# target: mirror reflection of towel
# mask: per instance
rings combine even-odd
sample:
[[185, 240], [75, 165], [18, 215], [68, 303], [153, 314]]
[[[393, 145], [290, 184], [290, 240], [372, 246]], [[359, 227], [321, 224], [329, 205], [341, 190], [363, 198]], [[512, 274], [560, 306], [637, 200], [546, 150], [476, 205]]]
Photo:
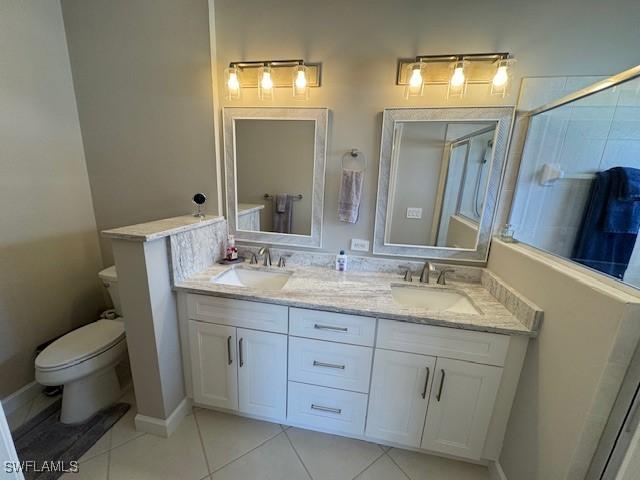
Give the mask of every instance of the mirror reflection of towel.
[[356, 223], [358, 219], [360, 205], [362, 193], [364, 175], [364, 171], [358, 170], [342, 169], [341, 182], [338, 205], [338, 217], [340, 221], [350, 223]]
[[293, 196], [285, 193], [280, 193], [275, 195], [273, 203], [273, 231], [279, 233], [291, 233], [292, 223]]

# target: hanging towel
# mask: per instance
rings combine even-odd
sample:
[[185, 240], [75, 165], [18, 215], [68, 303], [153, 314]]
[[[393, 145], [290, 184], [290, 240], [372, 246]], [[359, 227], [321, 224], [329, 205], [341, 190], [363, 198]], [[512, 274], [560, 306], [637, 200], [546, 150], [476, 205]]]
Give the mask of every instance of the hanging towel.
[[[630, 183], [623, 187], [620, 183], [626, 179], [632, 179], [636, 172], [629, 172], [623, 176], [617, 167], [606, 171], [597, 173], [591, 188], [582, 223], [575, 242], [571, 258], [575, 261], [617, 278], [623, 278], [636, 241], [637, 230], [629, 232], [623, 230], [628, 230], [635, 222], [640, 222], [638, 218], [622, 218], [622, 210], [618, 204], [620, 191], [624, 191], [627, 196], [633, 196], [633, 192], [636, 187]], [[640, 216], [640, 211], [632, 208], [625, 212], [630, 215]], [[612, 232], [608, 231], [609, 227], [618, 231]], [[638, 200], [627, 202], [637, 204]]]
[[633, 168], [616, 167], [609, 170], [612, 182], [606, 209], [604, 221], [604, 231], [611, 233], [628, 233], [637, 234], [640, 227], [640, 170]]
[[360, 205], [362, 193], [364, 175], [364, 171], [360, 170], [343, 169], [342, 172], [340, 189], [338, 207], [338, 217], [340, 221], [350, 223], [356, 223], [358, 219]]
[[291, 233], [292, 223], [293, 197], [290, 194], [276, 194], [273, 203], [273, 231], [279, 233]]

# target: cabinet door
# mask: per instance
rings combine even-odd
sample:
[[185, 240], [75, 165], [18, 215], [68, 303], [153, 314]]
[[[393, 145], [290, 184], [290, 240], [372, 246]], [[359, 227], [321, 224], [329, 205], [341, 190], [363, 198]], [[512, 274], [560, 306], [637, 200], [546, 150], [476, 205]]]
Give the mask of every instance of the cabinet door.
[[456, 360], [438, 358], [430, 402], [427, 414], [421, 447], [425, 449], [468, 458], [480, 459], [502, 374], [502, 368]]
[[373, 370], [366, 429], [366, 436], [386, 440], [413, 447], [419, 447], [436, 361], [434, 357], [407, 353], [376, 349]]
[[238, 409], [237, 367], [235, 358], [236, 328], [234, 327], [211, 324], [189, 320], [189, 335], [194, 399], [196, 403], [204, 405], [232, 409]]
[[238, 367], [239, 407], [240, 411], [278, 421], [284, 420], [286, 415], [287, 381], [287, 335], [237, 328], [238, 342]]

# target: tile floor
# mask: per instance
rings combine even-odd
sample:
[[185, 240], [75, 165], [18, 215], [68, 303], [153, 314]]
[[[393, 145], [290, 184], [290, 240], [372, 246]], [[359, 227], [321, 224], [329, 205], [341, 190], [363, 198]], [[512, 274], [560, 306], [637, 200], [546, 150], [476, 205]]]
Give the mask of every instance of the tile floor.
[[[126, 415], [81, 458], [79, 473], [63, 475], [64, 480], [250, 480], [256, 479], [281, 480], [489, 480], [488, 468], [394, 448], [390, 448], [367, 442], [254, 420], [197, 408], [181, 424], [173, 435], [167, 439], [135, 432], [133, 420], [136, 412], [134, 394], [130, 391], [121, 399], [133, 405]], [[10, 427], [15, 428], [56, 399], [37, 397], [31, 403], [9, 417]]]

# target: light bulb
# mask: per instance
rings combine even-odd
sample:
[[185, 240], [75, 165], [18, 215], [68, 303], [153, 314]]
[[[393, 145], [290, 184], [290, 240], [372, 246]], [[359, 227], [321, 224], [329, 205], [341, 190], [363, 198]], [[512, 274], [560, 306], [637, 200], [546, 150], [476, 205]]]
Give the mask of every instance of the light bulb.
[[271, 77], [271, 73], [268, 71], [263, 71], [261, 81], [261, 86], [263, 90], [271, 90], [273, 87], [273, 82]]
[[450, 80], [450, 85], [455, 88], [460, 87], [464, 84], [465, 80], [464, 70], [463, 66], [459, 65], [457, 65], [454, 69], [453, 75], [452, 76]]
[[306, 88], [307, 84], [307, 81], [305, 72], [303, 69], [299, 69], [301, 70], [298, 70], [296, 75], [295, 84], [296, 88], [301, 90]]
[[495, 87], [503, 87], [507, 83], [508, 79], [508, 70], [506, 65], [499, 65], [492, 81]]
[[229, 90], [233, 92], [239, 90], [240, 86], [239, 80], [236, 72], [230, 72], [227, 84]]
[[421, 86], [423, 81], [420, 67], [416, 66], [415, 68], [414, 66], [409, 80], [409, 86], [415, 88]]

